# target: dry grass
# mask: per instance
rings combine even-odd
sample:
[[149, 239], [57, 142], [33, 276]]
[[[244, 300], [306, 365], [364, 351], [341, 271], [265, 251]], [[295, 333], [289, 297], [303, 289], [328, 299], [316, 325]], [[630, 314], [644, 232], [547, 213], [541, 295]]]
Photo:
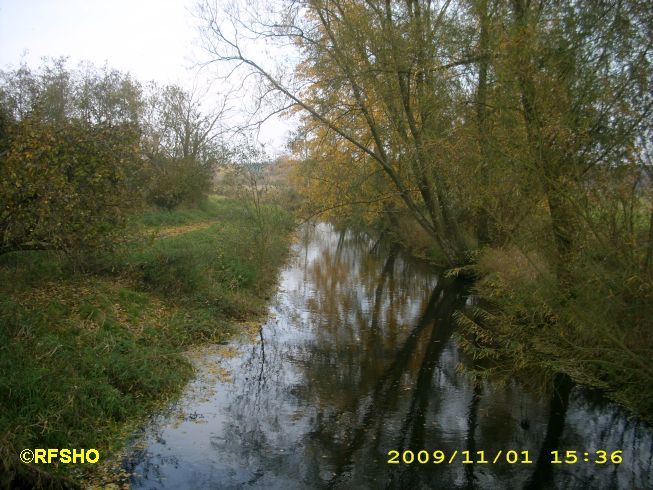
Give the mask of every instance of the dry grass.
[[500, 248], [486, 249], [481, 255], [477, 264], [478, 270], [482, 275], [491, 274], [498, 274], [504, 282], [514, 285], [525, 285], [546, 278], [551, 279], [551, 273], [547, 265], [536, 252], [525, 253], [516, 247], [508, 247], [506, 248]]

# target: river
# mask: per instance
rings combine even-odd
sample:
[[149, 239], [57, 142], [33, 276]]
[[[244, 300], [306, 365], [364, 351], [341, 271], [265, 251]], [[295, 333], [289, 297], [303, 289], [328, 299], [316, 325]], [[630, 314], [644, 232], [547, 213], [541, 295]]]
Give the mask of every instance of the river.
[[[220, 488], [308, 489], [313, 488], [373, 489], [380, 488], [488, 488], [549, 488], [582, 489], [653, 488], [653, 434], [649, 427], [589, 390], [564, 383], [548, 398], [529, 393], [516, 382], [496, 387], [491, 381], [475, 387], [459, 367], [470, 363], [458, 347], [452, 313], [471, 304], [462, 285], [439, 277], [435, 271], [392, 246], [377, 242], [363, 233], [339, 231], [326, 223], [301, 228], [289, 264], [281, 271], [278, 289], [270, 302], [268, 320], [232, 345], [209, 347], [193, 356], [198, 367], [198, 378], [189, 384], [183, 397], [144, 426], [123, 466], [130, 475], [131, 488], [191, 489]], [[555, 450], [559, 459], [577, 462], [554, 464]]]

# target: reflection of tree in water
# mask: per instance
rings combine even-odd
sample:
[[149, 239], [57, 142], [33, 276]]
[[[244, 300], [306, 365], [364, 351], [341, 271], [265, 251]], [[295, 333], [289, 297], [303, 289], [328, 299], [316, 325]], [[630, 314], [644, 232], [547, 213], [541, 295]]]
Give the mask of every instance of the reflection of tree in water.
[[122, 467], [125, 471], [127, 475], [132, 475], [132, 484], [137, 484], [142, 481], [153, 481], [160, 480], [166, 476], [162, 470], [164, 466], [171, 468], [178, 468], [180, 464], [178, 458], [174, 455], [153, 457], [147, 445], [142, 445], [141, 438], [146, 438], [159, 444], [166, 445], [165, 434], [165, 430], [168, 420], [174, 417], [178, 417], [181, 412], [179, 402], [175, 402], [163, 412], [152, 419], [146, 428], [142, 432], [138, 433], [133, 437], [136, 444], [129, 453], [125, 457], [122, 463]]
[[[315, 308], [316, 313], [327, 314], [320, 322], [314, 347], [305, 359], [330, 358], [335, 372], [328, 378], [327, 389], [309, 390], [310, 401], [325, 408], [320, 411], [322, 423], [313, 442], [322, 446], [319, 452], [330, 455], [334, 475], [330, 485], [346, 487], [355, 463], [368, 468], [374, 457], [377, 465], [384, 465], [388, 448], [405, 449], [437, 448], [439, 443], [426, 429], [429, 412], [433, 420], [449, 409], [441, 404], [441, 396], [433, 385], [435, 370], [444, 384], [458, 388], [467, 402], [465, 431], [461, 430], [456, 442], [446, 445], [453, 450], [467, 450], [474, 454], [479, 450], [530, 450], [531, 459], [543, 454], [532, 466], [499, 465], [481, 468], [482, 480], [475, 474], [479, 466], [459, 464], [456, 469], [443, 467], [426, 471], [418, 466], [403, 466], [389, 472], [387, 485], [408, 488], [433, 482], [433, 472], [439, 472], [439, 481], [460, 482], [467, 488], [487, 488], [487, 483], [513, 481], [517, 485], [537, 485], [544, 489], [551, 481], [551, 466], [546, 457], [560, 444], [571, 386], [558, 381], [548, 410], [517, 387], [503, 392], [498, 397], [495, 390], [488, 390], [481, 417], [482, 385], [469, 385], [464, 378], [448, 375], [447, 369], [438, 369], [441, 355], [453, 330], [450, 317], [453, 310], [462, 306], [462, 293], [455, 285], [438, 283], [427, 304], [422, 293], [430, 289], [418, 269], [407, 273], [398, 250], [391, 248], [369, 256], [369, 240], [350, 241], [357, 246], [340, 250], [343, 241], [341, 233], [337, 253], [311, 265], [312, 277], [319, 291], [329, 291]], [[422, 317], [416, 322], [407, 314], [406, 291], [413, 298], [421, 298]], [[309, 380], [320, 377], [320, 362], [306, 362], [304, 366]], [[530, 428], [528, 412], [541, 422]], [[352, 307], [356, 308], [355, 322], [345, 313]], [[614, 433], [611, 421], [602, 431]], [[409, 335], [404, 334], [404, 327], [412, 327]], [[353, 351], [353, 359], [342, 355]], [[381, 311], [388, 315], [380, 321]], [[348, 337], [342, 340], [343, 329]]]
[[[350, 394], [348, 383], [357, 392], [369, 389], [383, 372], [386, 364], [408, 333], [407, 327], [416, 319], [434, 284], [433, 276], [420, 271], [411, 263], [399, 258], [396, 250], [391, 250], [386, 258], [370, 255], [371, 239], [359, 235], [347, 234], [346, 245], [325, 250], [321, 257], [309, 264], [309, 274], [317, 293], [306, 302], [312, 318], [315, 336], [310, 354], [302, 357], [304, 362], [316, 375], [329, 377], [323, 383], [329, 386], [335, 383]], [[340, 400], [342, 409], [351, 411], [350, 401]], [[316, 368], [325, 367], [324, 373], [315, 373]]]
[[[334, 254], [328, 252], [310, 266], [311, 275], [318, 290], [322, 293], [311, 307], [320, 321], [314, 342], [303, 366], [309, 380], [325, 374], [330, 378], [321, 382], [328, 390], [312, 391], [310, 402], [321, 408], [319, 413], [320, 427], [313, 442], [322, 446], [318, 452], [329, 454], [334, 474], [330, 484], [339, 484], [352, 464], [352, 455], [371, 439], [378, 442], [382, 440], [386, 413], [395, 412], [408, 401], [400, 436], [410, 442], [411, 447], [425, 444], [423, 428], [430, 395], [429, 387], [439, 354], [452, 332], [450, 317], [454, 309], [462, 304], [461, 287], [442, 280], [433, 289], [433, 277], [423, 272], [424, 266], [416, 268], [411, 262], [399, 256], [397, 248], [391, 247], [384, 257], [369, 255], [371, 241], [354, 236], [346, 249], [338, 245]], [[318, 359], [329, 359], [333, 372], [323, 373], [324, 363]], [[417, 319], [415, 313], [420, 311], [422, 315]], [[406, 388], [412, 390], [406, 398]]]
[[[421, 317], [395, 356], [393, 361], [376, 383], [368, 404], [363, 413], [362, 421], [351, 429], [352, 435], [345, 447], [338, 453], [337, 468], [331, 484], [336, 484], [352, 460], [353, 454], [366, 442], [368, 433], [372, 427], [376, 433], [375, 441], [381, 440], [384, 420], [387, 412], [399, 405], [400, 398], [405, 398], [405, 394], [400, 388], [403, 375], [416, 380], [399, 434], [399, 438], [394, 448], [400, 451], [406, 448], [425, 447], [424, 432], [425, 417], [430, 395], [429, 388], [439, 353], [452, 333], [452, 329], [447, 321], [456, 305], [460, 303], [460, 288], [441, 281], [433, 291]], [[422, 358], [417, 365], [412, 361]]]
[[559, 443], [565, 424], [565, 420], [569, 403], [569, 397], [572, 385], [571, 381], [567, 376], [558, 375], [555, 380], [553, 393], [551, 399], [546, 434], [539, 450], [533, 473], [525, 487], [528, 490], [538, 490], [544, 488], [548, 488], [551, 484], [552, 469], [551, 460], [551, 451], [555, 450], [559, 447]]
[[[399, 256], [397, 248], [390, 248], [386, 257], [370, 256], [371, 241], [365, 236], [342, 233], [334, 244], [308, 264], [309, 290], [316, 291], [304, 306], [310, 313], [310, 337], [301, 342], [285, 342], [275, 338], [268, 343], [264, 332], [261, 344], [252, 348], [241, 369], [234, 382], [237, 392], [229, 408], [236, 422], [226, 427], [224, 433], [233, 435], [233, 439], [222, 441], [230, 446], [247, 445], [247, 439], [255, 439], [259, 448], [272, 445], [270, 434], [283, 434], [282, 427], [263, 414], [277, 413], [288, 406], [278, 401], [291, 399], [300, 419], [306, 417], [310, 426], [303, 437], [304, 457], [308, 457], [318, 473], [331, 476], [349, 463], [349, 457], [364, 441], [371, 428], [379, 432], [383, 425], [383, 408], [398, 405], [402, 396], [400, 388], [406, 375], [411, 378], [421, 372], [422, 386], [430, 377], [424, 373], [433, 368], [436, 352], [426, 347], [438, 342], [425, 342], [425, 338], [448, 337], [451, 329], [432, 329], [436, 316], [448, 317], [447, 308], [451, 309], [455, 296], [445, 294], [444, 282], [433, 290], [434, 277], [418, 272], [414, 266]], [[415, 404], [414, 411], [425, 408], [421, 397]], [[305, 468], [307, 463], [305, 459], [298, 462]], [[340, 456], [334, 458], [323, 458], [328, 454]], [[421, 318], [412, 319], [421, 311]], [[404, 318], [414, 321], [404, 324]]]
[[[422, 265], [405, 258], [398, 249], [375, 243], [363, 234], [336, 232], [324, 224], [304, 232], [296, 258], [297, 266], [284, 272], [282, 290], [272, 308], [272, 318], [259, 333], [259, 342], [245, 347], [246, 353], [229, 361], [234, 380], [216, 398], [219, 418], [207, 433], [212, 453], [211, 474], [191, 475], [193, 480], [225, 487], [243, 485], [271, 488], [434, 488], [522, 488], [530, 484], [532, 488], [611, 488], [645, 487], [652, 481], [650, 461], [643, 462], [641, 454], [651, 454], [651, 433], [626, 420], [620, 410], [611, 410], [564, 386], [552, 398], [549, 406], [524, 393], [517, 385], [498, 388], [488, 383], [474, 386], [455, 368], [463, 360], [452, 338], [451, 312], [463, 306], [464, 293], [462, 285], [437, 278]], [[499, 450], [530, 450], [532, 465], [387, 465], [389, 449], [464, 451], [485, 451], [489, 455]], [[640, 460], [632, 457], [626, 470], [638, 474], [624, 485], [624, 471], [615, 467], [593, 477], [592, 468], [576, 465], [553, 469], [540, 455], [557, 448], [638, 448]], [[143, 466], [152, 474], [159, 470], [161, 460]], [[596, 421], [591, 431], [583, 431], [589, 418]]]

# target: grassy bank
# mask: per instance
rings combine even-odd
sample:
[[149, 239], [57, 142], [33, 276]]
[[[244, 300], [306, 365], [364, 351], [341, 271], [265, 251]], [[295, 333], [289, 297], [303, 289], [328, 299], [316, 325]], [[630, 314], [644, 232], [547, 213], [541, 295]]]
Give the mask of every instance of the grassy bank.
[[17, 458], [23, 448], [97, 448], [103, 460], [120, 446], [125, 436], [125, 429], [142, 419], [151, 409], [177, 395], [192, 375], [192, 368], [181, 352], [196, 343], [225, 341], [234, 331], [233, 320], [244, 320], [264, 311], [265, 299], [275, 281], [277, 270], [285, 255], [292, 220], [279, 209], [266, 208], [262, 220], [254, 220], [236, 201], [214, 198], [197, 209], [172, 212], [151, 211], [141, 216], [133, 223], [133, 239], [110, 254], [92, 258], [83, 271], [68, 258], [48, 252], [15, 252], [0, 256], [0, 468], [0, 487], [36, 477], [46, 484], [48, 476], [43, 471], [78, 479], [89, 469], [79, 465], [22, 465]]
[[567, 375], [576, 382], [596, 388], [648, 422], [653, 424], [653, 388], [650, 382], [653, 376], [650, 360], [653, 353], [653, 283], [625, 267], [617, 267], [611, 262], [588, 259], [574, 261], [572, 273], [575, 280], [571, 289], [562, 295], [553, 273], [536, 253], [525, 254], [514, 248], [494, 248], [483, 251], [474, 269], [479, 278], [473, 289], [479, 303], [468, 312], [458, 314], [463, 346], [477, 361], [476, 376], [509, 379], [516, 377], [540, 387], [550, 386], [555, 375], [559, 373]]

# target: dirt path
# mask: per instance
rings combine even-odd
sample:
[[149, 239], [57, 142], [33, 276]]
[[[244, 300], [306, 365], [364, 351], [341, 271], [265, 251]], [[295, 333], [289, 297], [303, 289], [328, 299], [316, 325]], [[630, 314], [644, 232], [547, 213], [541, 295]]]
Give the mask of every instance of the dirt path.
[[198, 230], [206, 229], [215, 224], [219, 222], [215, 220], [210, 221], [201, 222], [168, 227], [160, 228], [155, 231], [154, 234], [157, 239], [165, 238]]

